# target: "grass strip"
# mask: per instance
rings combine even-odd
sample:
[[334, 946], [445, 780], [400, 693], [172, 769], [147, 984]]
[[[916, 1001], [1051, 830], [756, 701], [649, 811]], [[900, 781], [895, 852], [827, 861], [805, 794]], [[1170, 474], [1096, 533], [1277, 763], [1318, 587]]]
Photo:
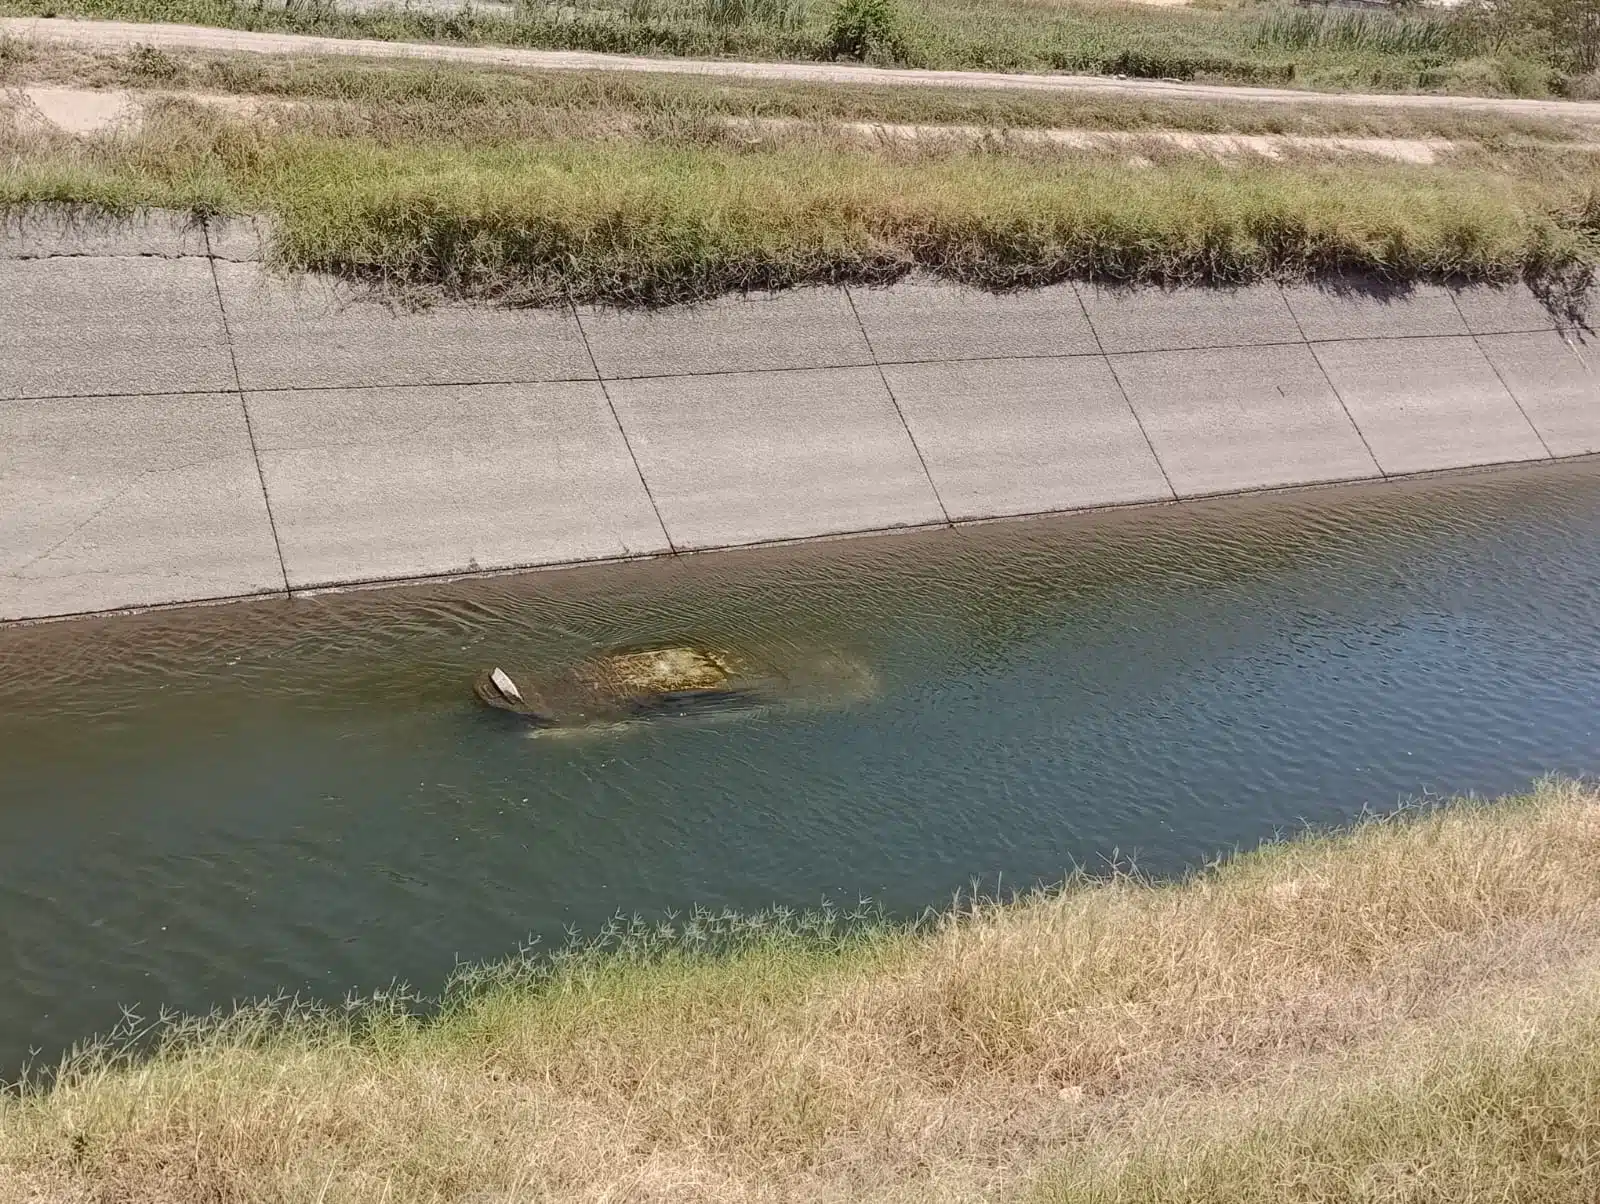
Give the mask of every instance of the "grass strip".
[[820, 123], [847, 121], [975, 126], [993, 129], [1180, 130], [1213, 133], [1435, 137], [1500, 147], [1526, 143], [1564, 143], [1593, 140], [1595, 130], [1578, 122], [1511, 117], [1424, 107], [1392, 108], [1310, 104], [1296, 106], [990, 90], [929, 89], [711, 79], [667, 74], [534, 72], [445, 63], [414, 63], [321, 56], [292, 57], [179, 53], [144, 46], [125, 53], [94, 53], [61, 46], [0, 39], [0, 85], [58, 84], [115, 89], [185, 91], [353, 106], [374, 138], [423, 130], [467, 144], [498, 137], [542, 137], [586, 118], [597, 128], [621, 118], [681, 129], [710, 117], [787, 118]]
[[288, 268], [325, 271], [415, 294], [545, 304], [569, 300], [661, 305], [741, 290], [841, 281], [885, 282], [917, 270], [993, 289], [1038, 285], [1074, 278], [1120, 283], [1219, 284], [1357, 272], [1393, 281], [1527, 279], [1543, 286], [1582, 286], [1600, 251], [1600, 167], [1588, 153], [1485, 153], [1426, 168], [1360, 161], [1217, 162], [1152, 146], [1147, 158], [1107, 152], [992, 153], [974, 147], [866, 150], [818, 135], [745, 144], [656, 142], [628, 138], [528, 141], [461, 147], [423, 137], [405, 145], [315, 133], [257, 118], [245, 123], [192, 103], [158, 105], [138, 133], [83, 141], [14, 127], [0, 133], [0, 206], [14, 213], [56, 203], [115, 213], [145, 206], [272, 215], [278, 260]]
[[1005, 902], [967, 903], [909, 924], [827, 915], [695, 916], [676, 926], [624, 925], [599, 942], [465, 971], [425, 1016], [397, 994], [339, 1009], [267, 1004], [204, 1020], [168, 1021], [134, 1045], [97, 1042], [0, 1100], [0, 1192], [26, 1199], [433, 1201], [449, 1199], [702, 1200], [1376, 1201], [1485, 1199], [1578, 1204], [1600, 1188], [1600, 794], [1578, 783], [1546, 782], [1522, 798], [1434, 807], [1266, 847], [1165, 885], [1118, 873]]

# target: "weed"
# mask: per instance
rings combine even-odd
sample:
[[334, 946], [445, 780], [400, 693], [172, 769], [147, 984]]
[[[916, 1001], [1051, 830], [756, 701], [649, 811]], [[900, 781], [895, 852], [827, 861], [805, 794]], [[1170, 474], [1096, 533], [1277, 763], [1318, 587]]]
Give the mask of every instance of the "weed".
[[787, 32], [799, 31], [804, 26], [807, 14], [806, 0], [705, 0], [705, 19], [713, 26], [724, 28], [751, 25]]
[[1297, 8], [1276, 11], [1260, 20], [1251, 31], [1250, 43], [1259, 48], [1297, 50], [1335, 50], [1387, 56], [1467, 57], [1483, 51], [1486, 39], [1481, 27], [1448, 15], [1418, 15], [1332, 8]]
[[0, 79], [8, 80], [26, 64], [30, 63], [35, 58], [35, 50], [31, 43], [5, 35], [0, 35]]
[[839, 0], [830, 19], [828, 38], [831, 49], [836, 56], [864, 60], [894, 61], [903, 55], [903, 45], [898, 14], [893, 0]]
[[144, 82], [170, 82], [181, 74], [181, 62], [173, 55], [157, 47], [145, 46], [136, 46], [124, 57], [133, 80]]

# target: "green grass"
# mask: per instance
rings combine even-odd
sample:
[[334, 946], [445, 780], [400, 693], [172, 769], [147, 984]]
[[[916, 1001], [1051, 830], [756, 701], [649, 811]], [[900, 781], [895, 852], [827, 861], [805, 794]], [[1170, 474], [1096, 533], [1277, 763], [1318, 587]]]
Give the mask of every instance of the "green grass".
[[[1469, 13], [1309, 13], [1280, 4], [1192, 10], [1062, 0], [899, 0], [891, 37], [874, 41], [874, 57], [906, 66], [954, 69], [1057, 71], [1340, 89], [1544, 95], [1582, 86], [1557, 44]], [[323, 2], [276, 4], [226, 0], [0, 0], [0, 12], [176, 22], [354, 37], [510, 45], [650, 54], [822, 60], [839, 54], [829, 30], [832, 5], [825, 0], [587, 0], [561, 6], [525, 0], [512, 11], [489, 7], [445, 15], [409, 10], [349, 14]]]
[[538, 304], [568, 300], [658, 304], [747, 289], [836, 281], [884, 282], [916, 269], [996, 289], [1077, 278], [1117, 282], [1222, 283], [1357, 271], [1393, 279], [1551, 279], [1585, 274], [1600, 253], [1600, 167], [1588, 153], [1478, 151], [1427, 169], [1360, 160], [1221, 163], [1152, 146], [1144, 166], [1119, 153], [927, 148], [866, 149], [819, 132], [748, 141], [736, 131], [674, 128], [659, 138], [487, 137], [474, 145], [399, 123], [367, 132], [327, 132], [346, 118], [290, 110], [273, 119], [238, 120], [185, 102], [160, 105], [138, 134], [86, 142], [0, 129], [0, 206], [14, 212], [61, 203], [118, 213], [144, 206], [271, 215], [281, 264], [368, 280], [398, 289]]
[[0, 1098], [0, 1197], [47, 1203], [87, 1200], [418, 1204], [445, 1201], [961, 1201], [1386, 1204], [1481, 1200], [1581, 1204], [1600, 1193], [1600, 799], [1583, 784], [1547, 782], [1521, 798], [1428, 808], [1263, 848], [1165, 885], [1119, 873], [1008, 901], [960, 905], [908, 925], [833, 916], [694, 917], [675, 927], [623, 926], [602, 942], [468, 970], [428, 1009], [402, 992], [333, 1009], [278, 1002], [207, 1019], [166, 1021], [128, 1041], [95, 1042]]

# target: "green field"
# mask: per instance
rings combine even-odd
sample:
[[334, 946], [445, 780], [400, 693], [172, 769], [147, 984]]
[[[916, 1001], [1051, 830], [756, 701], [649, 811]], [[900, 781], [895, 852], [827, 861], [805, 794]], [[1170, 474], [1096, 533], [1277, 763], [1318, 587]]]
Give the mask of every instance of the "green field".
[[1217, 1202], [1472, 1201], [1580, 1204], [1600, 1194], [1600, 802], [1589, 786], [1548, 782], [1521, 799], [1453, 804], [1267, 847], [1165, 886], [1118, 874], [1003, 903], [963, 904], [910, 925], [834, 916], [696, 916], [674, 929], [627, 927], [600, 943], [465, 971], [425, 1018], [402, 996], [329, 1011], [272, 1005], [159, 1028], [136, 1053], [101, 1043], [0, 1100], [0, 1196], [48, 1203], [79, 1200], [412, 1202], [457, 1200]]
[[0, 13], [172, 22], [348, 36], [674, 55], [785, 59], [859, 58], [911, 67], [1069, 72], [1333, 89], [1526, 95], [1586, 94], [1594, 88], [1593, 31], [1565, 13], [1582, 0], [1494, 0], [1490, 10], [1374, 12], [1300, 9], [1281, 1], [1170, 8], [1085, 0], [584, 0], [563, 4], [526, 0], [445, 13], [407, 6], [381, 12], [345, 12], [329, 0], [266, 3], [244, 0], [0, 0]]

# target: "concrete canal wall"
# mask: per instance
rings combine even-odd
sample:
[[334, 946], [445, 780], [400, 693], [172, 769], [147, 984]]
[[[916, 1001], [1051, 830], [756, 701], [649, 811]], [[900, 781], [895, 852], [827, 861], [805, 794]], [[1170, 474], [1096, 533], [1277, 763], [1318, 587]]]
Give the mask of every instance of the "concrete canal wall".
[[657, 313], [447, 307], [415, 314], [357, 301], [326, 280], [287, 281], [263, 271], [250, 227], [193, 227], [159, 216], [113, 230], [34, 224], [0, 233], [0, 620], [17, 620], [403, 579], [637, 556], [1582, 455], [1600, 451], [1600, 356], [1583, 338], [1566, 334], [1527, 290], [1420, 288], [1401, 296], [1312, 288], [1119, 292], [1069, 285], [999, 296], [917, 281], [886, 289], [812, 289]]

